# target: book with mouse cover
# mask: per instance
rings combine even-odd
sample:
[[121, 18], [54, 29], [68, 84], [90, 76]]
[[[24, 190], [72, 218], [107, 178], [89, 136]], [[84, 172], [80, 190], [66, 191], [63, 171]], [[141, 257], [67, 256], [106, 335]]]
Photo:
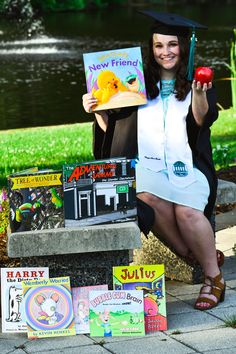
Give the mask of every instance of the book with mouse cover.
[[28, 331], [28, 338], [42, 338], [47, 337], [70, 336], [76, 334], [74, 323], [74, 315], [73, 311], [70, 281], [70, 277], [57, 277], [59, 278], [54, 278], [39, 280], [23, 281], [22, 284], [25, 307], [26, 322]]

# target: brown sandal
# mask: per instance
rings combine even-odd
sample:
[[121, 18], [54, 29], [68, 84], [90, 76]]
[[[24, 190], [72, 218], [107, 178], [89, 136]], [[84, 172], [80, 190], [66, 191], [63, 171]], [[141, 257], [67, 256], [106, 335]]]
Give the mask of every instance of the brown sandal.
[[[223, 302], [225, 297], [225, 290], [226, 286], [225, 282], [223, 283], [220, 282], [222, 278], [222, 274], [220, 272], [216, 277], [212, 278], [213, 277], [208, 276], [204, 279], [210, 280], [210, 284], [204, 283], [200, 290], [200, 294], [198, 298], [195, 303], [194, 308], [202, 311], [211, 309], [215, 307], [220, 303], [218, 302]], [[211, 295], [215, 296], [216, 300], [215, 302], [213, 299], [211, 299], [203, 296], [206, 295]], [[202, 301], [210, 305], [207, 307], [198, 306], [198, 304], [202, 303]], [[204, 292], [204, 287], [210, 287], [210, 288], [209, 292]]]

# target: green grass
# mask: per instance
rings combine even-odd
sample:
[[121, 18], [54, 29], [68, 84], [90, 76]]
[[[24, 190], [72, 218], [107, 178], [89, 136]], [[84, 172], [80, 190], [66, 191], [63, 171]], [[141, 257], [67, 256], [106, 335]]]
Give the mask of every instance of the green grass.
[[[0, 131], [0, 149], [1, 153], [0, 164], [0, 186], [6, 185], [6, 176], [10, 174], [36, 165], [39, 169], [48, 168], [61, 169], [64, 163], [69, 163], [87, 161], [93, 159], [92, 150], [92, 123], [83, 123], [81, 124], [76, 124], [47, 127], [39, 127], [35, 128]], [[214, 148], [219, 145], [229, 145], [228, 151], [230, 163], [235, 165], [236, 149], [236, 111], [232, 109], [220, 111], [219, 119], [214, 123], [212, 130], [212, 144]]]
[[[218, 120], [214, 123], [211, 129], [211, 140], [213, 148], [217, 146], [218, 145], [225, 146], [223, 145], [228, 145], [228, 159], [231, 165], [236, 163], [235, 158], [236, 160], [236, 110], [232, 109], [224, 110], [220, 111]], [[217, 162], [216, 160], [215, 163]], [[220, 166], [215, 166], [218, 167]]]
[[228, 316], [226, 317], [224, 321], [225, 323], [225, 327], [229, 327], [236, 328], [236, 314], [232, 314], [234, 315]]
[[0, 131], [0, 149], [1, 153], [0, 166], [0, 185], [6, 185], [6, 176], [10, 174], [36, 165], [39, 169], [46, 168], [62, 169], [62, 165], [65, 163], [88, 161], [92, 159], [92, 123], [83, 123], [81, 124], [64, 125], [48, 127], [40, 127], [28, 129], [18, 129], [14, 130]]

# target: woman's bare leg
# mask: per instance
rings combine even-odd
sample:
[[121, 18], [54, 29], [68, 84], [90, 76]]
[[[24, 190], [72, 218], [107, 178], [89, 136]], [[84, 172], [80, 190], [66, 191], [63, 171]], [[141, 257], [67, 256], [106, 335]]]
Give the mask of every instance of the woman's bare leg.
[[152, 231], [157, 237], [159, 236], [164, 239], [164, 241], [180, 255], [185, 257], [189, 252], [189, 250], [182, 238], [180, 234], [178, 226], [176, 222], [173, 203], [167, 201], [159, 198], [151, 194], [152, 193], [143, 192], [138, 194], [138, 198], [142, 199], [146, 203], [154, 209], [155, 219]]
[[[216, 251], [214, 235], [212, 228], [208, 220], [202, 212], [191, 208], [180, 205], [174, 205], [176, 220], [183, 239], [186, 245], [192, 252], [202, 267], [205, 275], [208, 276], [214, 277], [220, 273], [217, 261]], [[203, 295], [210, 298], [216, 302], [216, 298], [212, 295]], [[202, 302], [201, 306], [205, 307], [209, 306], [209, 304]], [[209, 291], [209, 287], [203, 290]]]

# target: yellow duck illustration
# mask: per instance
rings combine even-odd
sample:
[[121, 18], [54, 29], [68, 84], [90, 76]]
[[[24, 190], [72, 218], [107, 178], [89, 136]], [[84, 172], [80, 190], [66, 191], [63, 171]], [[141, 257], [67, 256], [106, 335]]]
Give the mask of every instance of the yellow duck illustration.
[[123, 84], [119, 78], [113, 72], [109, 70], [103, 70], [98, 76], [97, 81], [98, 89], [93, 88], [92, 91], [93, 96], [98, 99], [98, 104], [100, 104], [107, 103], [113, 95], [114, 95], [120, 91], [128, 91], [127, 87]]

